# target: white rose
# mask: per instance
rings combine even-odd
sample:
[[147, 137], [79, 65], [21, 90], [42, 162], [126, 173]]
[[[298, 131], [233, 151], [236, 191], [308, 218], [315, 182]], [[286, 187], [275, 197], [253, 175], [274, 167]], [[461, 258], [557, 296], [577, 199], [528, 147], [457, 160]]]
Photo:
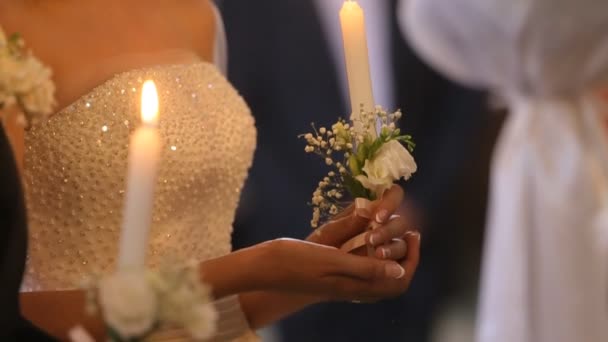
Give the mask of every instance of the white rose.
[[157, 299], [154, 290], [149, 283], [145, 274], [142, 272], [138, 273], [118, 273], [103, 279], [100, 284], [99, 293], [100, 304], [103, 310], [103, 315], [106, 323], [122, 337], [125, 339], [139, 337], [147, 333], [152, 327], [156, 321], [157, 305]]
[[366, 161], [362, 169], [366, 175], [360, 175], [355, 178], [366, 188], [375, 193], [378, 198], [383, 194], [383, 192], [391, 187], [393, 183], [401, 178], [409, 179], [413, 173], [418, 169], [414, 159], [408, 151], [402, 144], [395, 140], [391, 140], [383, 145], [376, 153], [373, 159]]

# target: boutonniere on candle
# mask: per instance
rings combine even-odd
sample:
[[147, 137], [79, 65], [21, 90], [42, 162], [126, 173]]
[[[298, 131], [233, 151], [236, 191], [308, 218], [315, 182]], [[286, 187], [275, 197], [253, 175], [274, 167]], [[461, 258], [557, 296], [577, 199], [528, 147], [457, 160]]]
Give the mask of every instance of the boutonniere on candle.
[[[319, 155], [331, 169], [324, 179], [320, 181], [312, 197], [313, 217], [310, 225], [316, 229], [319, 224], [340, 212], [348, 203], [346, 199], [362, 198], [373, 200], [378, 198], [397, 181], [401, 179], [407, 180], [417, 170], [417, 166], [411, 154], [415, 146], [410, 135], [402, 135], [396, 123], [402, 116], [401, 112], [388, 113], [378, 106], [374, 112], [361, 111], [358, 117], [349, 121], [341, 119], [329, 129], [323, 127], [316, 129], [313, 123], [314, 132], [302, 135], [307, 143], [304, 151]], [[375, 127], [378, 123], [381, 128], [378, 132]], [[361, 131], [355, 127], [362, 127]]]
[[[327, 165], [333, 168], [319, 184], [312, 197], [313, 216], [310, 224], [314, 229], [322, 222], [332, 217], [342, 210], [347, 203], [344, 198], [349, 195], [351, 200], [355, 198], [377, 199], [398, 180], [408, 178], [418, 169], [411, 153], [415, 146], [411, 136], [402, 134], [396, 123], [402, 116], [401, 111], [390, 113], [381, 107], [374, 105], [365, 25], [365, 18], [363, 10], [356, 1], [347, 0], [340, 11], [340, 15], [351, 106], [351, 116], [349, 121], [341, 119], [329, 129], [323, 127], [316, 129], [313, 123], [314, 132], [302, 135], [307, 143], [305, 152], [318, 154]], [[357, 242], [359, 246], [362, 239]]]
[[134, 132], [130, 140], [127, 186], [123, 224], [119, 248], [117, 271], [89, 287], [88, 309], [92, 312], [100, 311], [108, 329], [110, 339], [115, 342], [130, 341], [141, 341], [158, 329], [166, 327], [179, 327], [184, 329], [196, 340], [205, 339], [213, 335], [217, 319], [209, 287], [202, 283], [196, 266], [180, 268], [167, 267], [155, 272], [146, 269], [145, 264], [149, 233], [152, 217], [157, 170], [159, 165], [161, 145], [157, 127], [159, 106], [155, 84], [151, 81], [145, 81], [142, 90], [141, 113], [143, 125]]
[[4, 115], [10, 111], [2, 110], [15, 106], [18, 112], [17, 120], [19, 124], [26, 126], [34, 119], [50, 115], [56, 103], [54, 97], [55, 87], [51, 77], [51, 70], [37, 59], [30, 51], [26, 50], [24, 41], [19, 34], [13, 34], [8, 38], [0, 27], [0, 118], [5, 119]]

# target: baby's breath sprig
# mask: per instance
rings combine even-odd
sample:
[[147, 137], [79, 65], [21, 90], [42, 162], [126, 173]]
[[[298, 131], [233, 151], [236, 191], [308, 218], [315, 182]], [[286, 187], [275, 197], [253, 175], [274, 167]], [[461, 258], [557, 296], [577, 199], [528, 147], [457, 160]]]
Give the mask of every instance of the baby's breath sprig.
[[[312, 127], [312, 132], [298, 136], [306, 140], [305, 152], [318, 155], [331, 169], [314, 191], [310, 205], [314, 208], [311, 225], [314, 229], [322, 222], [335, 215], [346, 206], [347, 195], [353, 198], [360, 197], [374, 199], [378, 196], [378, 192], [385, 188], [401, 177], [408, 178], [415, 170], [415, 163], [409, 154], [416, 147], [410, 135], [402, 135], [397, 125], [397, 121], [403, 116], [400, 110], [390, 113], [378, 105], [374, 111], [368, 112], [362, 109], [358, 118], [350, 122], [341, 118], [328, 129], [324, 127], [317, 128], [313, 122]], [[372, 165], [377, 156], [382, 152], [383, 147], [389, 153], [398, 153], [393, 156], [402, 164], [390, 170], [394, 163], [382, 161], [379, 165]], [[391, 141], [397, 142], [403, 151], [394, 145]], [[391, 145], [391, 152], [385, 147]], [[405, 144], [407, 151], [400, 145]], [[380, 178], [374, 171], [379, 171]], [[403, 152], [408, 155], [404, 159]]]
[[353, 141], [355, 134], [353, 127], [343, 119], [339, 119], [330, 129], [323, 127], [317, 129], [313, 123], [312, 126], [313, 132], [301, 135], [307, 142], [305, 152], [315, 154], [322, 158], [327, 166], [331, 168], [327, 175], [323, 180], [319, 182], [317, 187], [313, 193], [311, 204], [313, 207], [313, 218], [311, 222], [311, 226], [316, 228], [319, 222], [324, 220], [338, 213], [344, 206], [345, 188], [343, 180], [343, 175], [348, 174], [347, 165], [348, 158], [352, 155], [354, 150]]
[[17, 120], [25, 125], [34, 119], [43, 118], [51, 114], [56, 103], [54, 95], [55, 91], [55, 86], [51, 78], [51, 69], [35, 57], [30, 50], [25, 49], [25, 42], [19, 34], [13, 34], [7, 37], [0, 26], [0, 118], [8, 112], [2, 111], [15, 105], [20, 113]]

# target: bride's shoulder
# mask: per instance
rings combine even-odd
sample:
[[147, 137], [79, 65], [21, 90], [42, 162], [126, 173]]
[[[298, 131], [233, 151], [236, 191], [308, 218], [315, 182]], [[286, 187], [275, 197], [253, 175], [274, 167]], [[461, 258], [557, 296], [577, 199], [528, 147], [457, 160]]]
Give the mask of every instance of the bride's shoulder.
[[167, 6], [169, 7], [174, 14], [172, 20], [176, 20], [175, 24], [178, 24], [188, 29], [194, 33], [202, 33], [209, 32], [213, 33], [215, 25], [215, 19], [214, 6], [212, 2], [208, 0], [181, 0], [179, 1], [170, 1]]
[[175, 1], [167, 1], [167, 12], [173, 13], [169, 19], [169, 25], [172, 27], [180, 27], [183, 34], [189, 37], [198, 53], [204, 57], [210, 57], [210, 52], [213, 46], [216, 36], [216, 17], [213, 3], [208, 0], [185, 0]]
[[207, 17], [213, 18], [214, 5], [212, 0], [180, 0], [178, 1], [171, 1], [167, 2], [168, 6], [178, 10], [184, 11], [184, 14], [191, 14], [195, 19], [199, 19]]

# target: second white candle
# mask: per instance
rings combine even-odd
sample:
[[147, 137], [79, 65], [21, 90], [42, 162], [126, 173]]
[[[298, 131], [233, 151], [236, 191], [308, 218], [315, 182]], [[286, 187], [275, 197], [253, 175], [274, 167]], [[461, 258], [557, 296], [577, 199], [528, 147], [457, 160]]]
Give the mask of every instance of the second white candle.
[[340, 18], [344, 47], [345, 58], [352, 114], [351, 119], [358, 118], [362, 105], [364, 110], [372, 111], [375, 105], [373, 94], [368, 51], [364, 13], [362, 9], [356, 1], [347, 0], [340, 11]]

